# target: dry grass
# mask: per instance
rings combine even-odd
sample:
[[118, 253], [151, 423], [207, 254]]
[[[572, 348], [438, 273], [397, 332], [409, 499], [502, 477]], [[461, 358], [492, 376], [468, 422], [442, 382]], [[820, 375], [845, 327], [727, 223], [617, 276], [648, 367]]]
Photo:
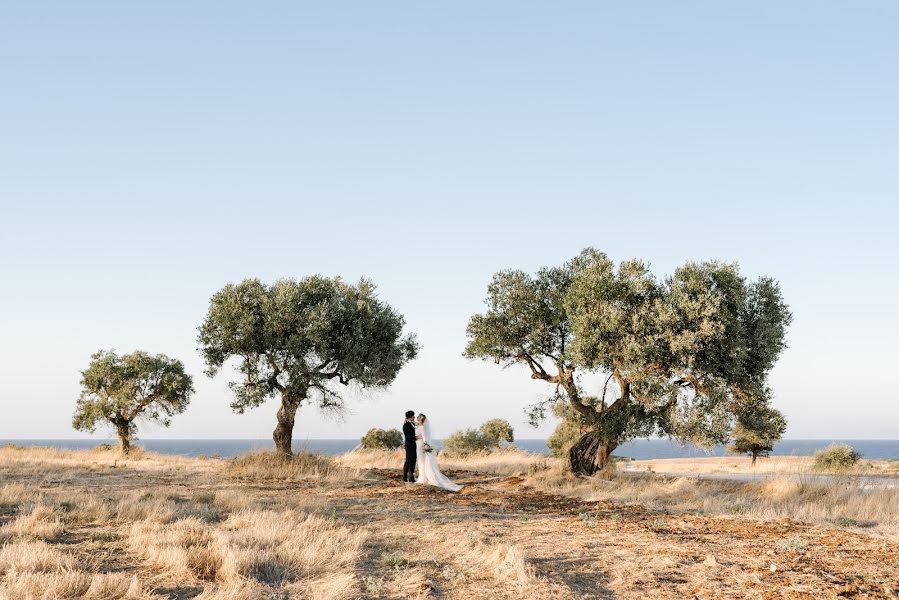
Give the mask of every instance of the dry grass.
[[[123, 461], [114, 451], [0, 450], [0, 600], [197, 598], [203, 600], [407, 598], [536, 598], [755, 597], [745, 590], [804, 590], [813, 595], [840, 581], [875, 598], [899, 587], [886, 573], [899, 562], [899, 554], [886, 538], [874, 539], [872, 533], [891, 535], [899, 514], [896, 495], [888, 490], [865, 490], [780, 479], [737, 482], [618, 473], [607, 480], [573, 478], [558, 460], [512, 451], [441, 460], [441, 467], [466, 486], [460, 494], [398, 482], [403, 453], [361, 451], [333, 459], [303, 453], [289, 460], [270, 453], [254, 453], [235, 460], [206, 460], [143, 454]], [[782, 516], [827, 524], [828, 529], [783, 524]]]
[[771, 477], [748, 481], [740, 481], [646, 474], [615, 473], [609, 478], [575, 478], [561, 464], [534, 473], [527, 481], [537, 489], [553, 491], [589, 501], [601, 500], [667, 510], [684, 511], [715, 515], [735, 515], [767, 520], [788, 519], [828, 526], [859, 530], [899, 539], [899, 488], [867, 488], [856, 478], [848, 477], [822, 481], [814, 479]]
[[[438, 458], [441, 470], [468, 470], [484, 472], [499, 475], [525, 475], [537, 469], [541, 469], [558, 463], [558, 460], [546, 456], [528, 453], [513, 449], [505, 449], [493, 452], [478, 452], [462, 457], [439, 454]], [[394, 451], [359, 449], [336, 457], [337, 463], [344, 467], [358, 470], [375, 469], [390, 469], [403, 464], [404, 453], [402, 449]]]
[[329, 460], [309, 454], [286, 460], [272, 454], [256, 453], [234, 461], [207, 461], [142, 453], [123, 459], [114, 452], [102, 450], [70, 452], [41, 448], [30, 449], [0, 448], [0, 474], [17, 482], [0, 486], [0, 599], [144, 599], [170, 597], [152, 591], [200, 589], [200, 598], [222, 600], [280, 597], [340, 600], [358, 596], [359, 586], [354, 570], [367, 535], [363, 529], [343, 524], [322, 514], [321, 503], [256, 495], [220, 485], [231, 478], [324, 481], [342, 471]]
[[[758, 461], [756, 470], [748, 472], [750, 460], [742, 457], [656, 460], [624, 463], [628, 471], [632, 465], [666, 465], [657, 472], [693, 472], [699, 474], [749, 472], [776, 476], [750, 481], [715, 480], [647, 473], [640, 474], [618, 471], [587, 479], [574, 477], [568, 471], [564, 461], [544, 456], [509, 450], [466, 457], [439, 458], [443, 470], [469, 470], [505, 476], [521, 476], [536, 489], [591, 501], [602, 500], [669, 510], [689, 511], [717, 515], [744, 515], [761, 519], [792, 519], [817, 524], [865, 531], [899, 539], [899, 488], [866, 488], [863, 482], [846, 473], [832, 480], [820, 481], [815, 478], [819, 473], [811, 469], [812, 457], [774, 457]], [[367, 450], [352, 452], [337, 458], [340, 464], [360, 469], [379, 468], [394, 468], [403, 461], [401, 452]]]
[[331, 459], [318, 454], [304, 451], [291, 456], [287, 456], [271, 451], [255, 451], [227, 461], [227, 473], [234, 477], [248, 479], [295, 481], [312, 479], [319, 480], [351, 476]]
[[650, 471], [660, 473], [695, 474], [724, 474], [767, 475], [772, 474], [795, 475], [809, 474], [864, 475], [899, 475], [899, 460], [862, 460], [854, 468], [828, 471], [815, 469], [813, 456], [776, 456], [758, 459], [754, 466], [750, 458], [744, 456], [712, 457], [641, 460], [628, 461], [625, 469], [635, 471]]

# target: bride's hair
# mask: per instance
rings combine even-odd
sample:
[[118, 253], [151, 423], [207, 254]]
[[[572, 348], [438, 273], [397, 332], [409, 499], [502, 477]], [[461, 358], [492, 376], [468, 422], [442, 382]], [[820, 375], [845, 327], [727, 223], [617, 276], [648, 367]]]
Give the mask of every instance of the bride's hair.
[[426, 416], [423, 413], [419, 413], [419, 415], [418, 416], [422, 419], [420, 420], [424, 421], [426, 420]]

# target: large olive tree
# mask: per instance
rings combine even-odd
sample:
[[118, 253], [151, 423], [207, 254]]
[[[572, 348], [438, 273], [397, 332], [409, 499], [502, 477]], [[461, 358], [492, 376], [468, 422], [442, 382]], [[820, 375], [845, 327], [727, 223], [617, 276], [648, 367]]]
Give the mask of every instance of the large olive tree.
[[390, 384], [404, 365], [416, 355], [418, 347], [413, 335], [403, 335], [404, 319], [397, 311], [377, 297], [373, 284], [363, 279], [354, 286], [336, 278], [311, 276], [300, 280], [285, 279], [268, 286], [253, 278], [226, 286], [212, 297], [206, 319], [199, 329], [199, 344], [211, 377], [216, 375], [228, 359], [236, 357], [240, 379], [229, 384], [235, 396], [230, 406], [239, 414], [270, 399], [277, 396], [281, 401], [273, 437], [278, 452], [292, 455], [292, 436], [297, 409], [308, 399], [315, 399], [323, 409], [341, 410], [344, 401], [335, 384], [380, 387]]
[[[685, 264], [663, 281], [656, 280], [644, 263], [633, 259], [616, 266], [602, 253], [590, 248], [562, 267], [540, 270], [534, 278], [520, 271], [499, 271], [488, 288], [487, 311], [470, 318], [466, 356], [493, 360], [502, 365], [525, 364], [533, 377], [556, 385], [556, 394], [548, 401], [567, 400], [572, 411], [564, 411], [586, 431], [570, 448], [569, 461], [574, 472], [588, 475], [603, 467], [616, 447], [629, 438], [657, 434], [706, 445], [726, 442], [737, 413], [768, 403], [767, 375], [784, 346], [785, 329], [792, 318], [775, 283], [767, 277], [748, 284], [734, 265], [711, 262]], [[585, 394], [575, 375], [582, 372], [601, 373], [602, 384], [596, 394]], [[542, 418], [547, 404], [539, 404], [531, 415], [536, 419]]]
[[92, 356], [88, 368], [82, 372], [82, 393], [77, 402], [72, 426], [77, 430], [94, 432], [99, 425], [106, 423], [114, 427], [118, 435], [121, 451], [126, 454], [130, 451], [131, 442], [136, 432], [136, 421], [141, 419], [169, 426], [173, 415], [182, 413], [187, 407], [193, 391], [192, 378], [184, 372], [184, 366], [180, 361], [161, 354], [153, 355], [139, 351], [119, 356], [113, 351], [99, 351]]

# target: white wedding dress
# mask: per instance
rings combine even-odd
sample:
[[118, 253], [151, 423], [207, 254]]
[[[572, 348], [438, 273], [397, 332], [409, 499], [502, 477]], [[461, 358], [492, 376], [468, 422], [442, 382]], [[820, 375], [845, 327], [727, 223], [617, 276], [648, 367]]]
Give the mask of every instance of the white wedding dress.
[[431, 442], [429, 421], [426, 420], [424, 424], [416, 428], [417, 434], [422, 437], [416, 441], [417, 459], [419, 473], [416, 484], [428, 484], [443, 489], [454, 492], [459, 491], [462, 487], [443, 475], [439, 468], [436, 454], [436, 450], [429, 453], [424, 451], [424, 444]]

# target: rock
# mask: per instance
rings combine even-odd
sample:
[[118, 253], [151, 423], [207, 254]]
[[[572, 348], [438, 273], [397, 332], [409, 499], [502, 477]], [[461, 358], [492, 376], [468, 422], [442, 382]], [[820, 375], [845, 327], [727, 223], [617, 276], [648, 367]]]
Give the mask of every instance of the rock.
[[773, 563], [772, 562], [769, 568], [772, 573], [777, 571], [777, 565]]
[[713, 554], [708, 554], [703, 564], [711, 567], [718, 566], [718, 562]]

